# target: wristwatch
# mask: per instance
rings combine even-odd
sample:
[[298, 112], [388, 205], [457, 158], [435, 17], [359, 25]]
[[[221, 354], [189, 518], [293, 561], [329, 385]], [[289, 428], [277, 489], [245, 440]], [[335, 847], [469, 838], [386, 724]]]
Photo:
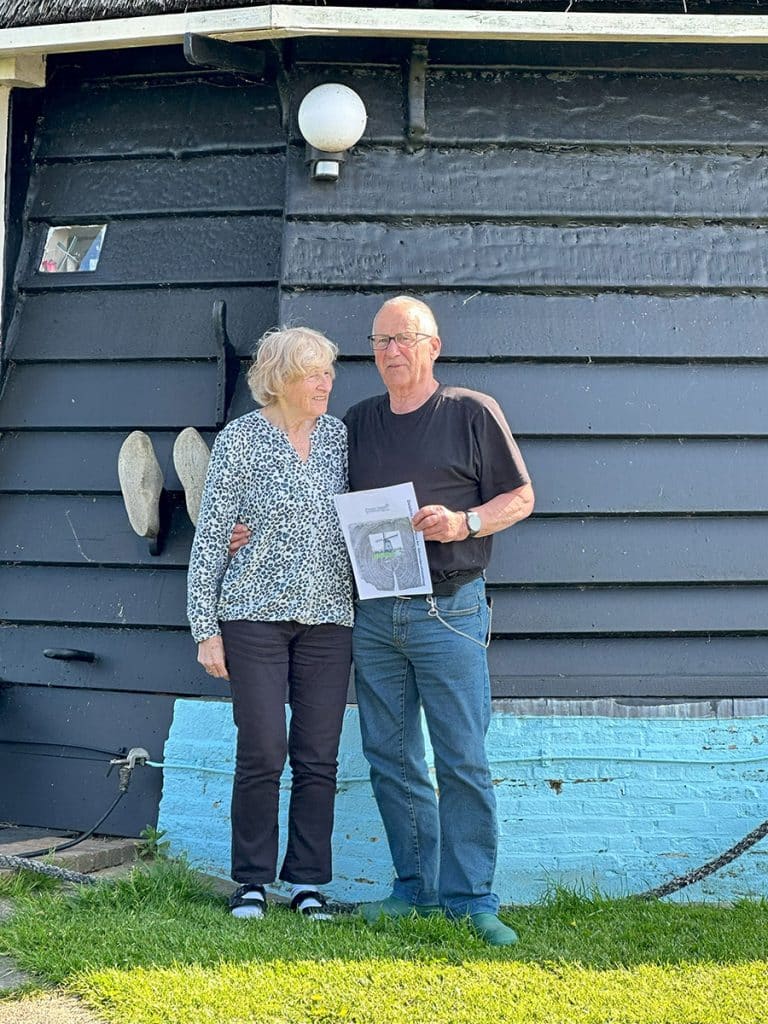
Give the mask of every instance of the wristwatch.
[[469, 510], [464, 512], [467, 526], [470, 538], [475, 537], [482, 528], [482, 519], [476, 511]]

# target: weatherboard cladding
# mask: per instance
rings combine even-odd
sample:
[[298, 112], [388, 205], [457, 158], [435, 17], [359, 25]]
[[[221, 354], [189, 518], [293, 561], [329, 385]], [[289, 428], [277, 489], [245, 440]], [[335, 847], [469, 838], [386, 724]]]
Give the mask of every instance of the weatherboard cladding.
[[[0, 554], [1, 679], [0, 773], [13, 782], [2, 796], [2, 818], [17, 821], [39, 820], [50, 826], [88, 827], [115, 795], [115, 776], [104, 781], [104, 754], [139, 744], [160, 761], [176, 694], [222, 696], [227, 692], [198, 669], [184, 618], [184, 573], [192, 531], [172, 467], [171, 448], [179, 429], [194, 424], [211, 440], [217, 425], [217, 352], [211, 316], [214, 300], [226, 301], [229, 329], [243, 356], [261, 331], [275, 324], [284, 187], [284, 142], [275, 87], [195, 75], [114, 82], [99, 73], [85, 81], [67, 60], [54, 69], [36, 133], [8, 348], [9, 367], [0, 405], [0, 528], [6, 546]], [[119, 496], [116, 455], [128, 431], [151, 428], [172, 494], [172, 531], [159, 560], [130, 529]], [[109, 223], [98, 271], [91, 274], [45, 275], [36, 271], [48, 224]], [[132, 834], [157, 819], [160, 773], [136, 772], [128, 795], [110, 819], [111, 832]], [[95, 663], [49, 660], [42, 655], [48, 647], [95, 651]], [[51, 750], [62, 744], [62, 765], [53, 779]], [[42, 527], [47, 542], [32, 540], [33, 521]], [[39, 729], [22, 728], [20, 722], [38, 720]]]
[[[768, 502], [764, 312], [768, 281], [761, 202], [766, 180], [764, 82], [749, 76], [433, 69], [427, 79], [428, 147], [404, 152], [401, 76], [395, 67], [295, 65], [296, 94], [326, 78], [341, 78], [359, 90], [369, 109], [369, 131], [332, 186], [310, 183], [294, 128], [287, 147], [275, 88], [221, 75], [179, 72], [178, 54], [136, 52], [134, 77], [123, 53], [120, 78], [109, 78], [106, 59], [55, 59], [36, 139], [8, 349], [9, 371], [0, 403], [0, 615], [3, 707], [29, 710], [40, 700], [65, 722], [82, 705], [93, 736], [107, 707], [113, 745], [156, 742], [159, 760], [174, 695], [224, 697], [227, 689], [197, 668], [184, 614], [184, 572], [192, 534], [170, 458], [175, 434], [190, 424], [212, 439], [217, 426], [217, 361], [211, 314], [214, 301], [224, 299], [231, 342], [243, 361], [259, 332], [281, 320], [326, 329], [343, 351], [332, 411], [381, 388], [364, 343], [372, 315], [384, 296], [409, 288], [433, 305], [444, 332], [443, 381], [487, 390], [500, 400], [526, 453], [539, 496], [535, 518], [498, 538], [489, 577], [496, 601], [490, 668], [496, 697], [694, 697], [766, 695], [768, 579], [759, 557]], [[119, 498], [115, 459], [122, 439], [136, 427], [151, 431], [172, 497], [172, 531], [159, 558], [131, 532]], [[94, 274], [42, 275], [36, 269], [47, 223], [98, 223], [109, 222], [101, 263]], [[137, 776], [122, 826], [128, 833], [155, 819], [158, 796], [148, 773]], [[93, 665], [42, 658], [48, 646], [97, 651]], [[229, 416], [252, 407], [241, 373]], [[29, 746], [39, 782], [41, 801], [50, 775]], [[94, 815], [72, 809], [70, 825], [91, 825]]]

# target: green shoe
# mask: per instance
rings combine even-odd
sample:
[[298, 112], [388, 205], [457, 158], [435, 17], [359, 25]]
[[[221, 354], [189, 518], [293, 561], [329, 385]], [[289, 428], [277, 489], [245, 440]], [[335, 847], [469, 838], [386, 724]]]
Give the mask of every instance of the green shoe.
[[423, 904], [417, 905], [411, 904], [395, 896], [389, 896], [385, 900], [362, 904], [358, 910], [368, 924], [372, 924], [383, 918], [388, 919], [406, 918], [415, 915], [423, 917], [441, 913], [440, 906]]
[[494, 914], [487, 912], [471, 915], [470, 920], [471, 926], [479, 937], [492, 946], [508, 946], [513, 945], [518, 941], [518, 937], [514, 930], [506, 925]]

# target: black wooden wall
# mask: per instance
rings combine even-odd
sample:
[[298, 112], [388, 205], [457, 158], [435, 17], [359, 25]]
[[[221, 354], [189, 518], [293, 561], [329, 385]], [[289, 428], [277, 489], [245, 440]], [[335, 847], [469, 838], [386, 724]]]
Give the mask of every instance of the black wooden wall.
[[[305, 41], [292, 49], [289, 75], [295, 99], [322, 80], [340, 80], [360, 91], [370, 112], [368, 130], [335, 185], [310, 183], [295, 128], [282, 129], [277, 86], [189, 70], [175, 50], [56, 60], [36, 133], [8, 342], [9, 367], [0, 403], [0, 728], [0, 818], [80, 827], [91, 823], [115, 792], [100, 753], [139, 744], [160, 760], [175, 696], [221, 697], [227, 691], [197, 670], [184, 616], [184, 574], [191, 534], [169, 457], [177, 430], [191, 424], [210, 437], [216, 428], [217, 366], [211, 312], [214, 300], [226, 301], [231, 339], [243, 360], [263, 328], [279, 322], [310, 323], [339, 341], [343, 355], [333, 399], [334, 412], [381, 388], [364, 339], [383, 298], [407, 290], [431, 303], [443, 330], [442, 380], [488, 391], [500, 400], [530, 464], [539, 500], [534, 518], [498, 538], [490, 578], [495, 598], [495, 637], [490, 653], [495, 696], [615, 696], [668, 699], [766, 695], [768, 572], [762, 552], [768, 502], [768, 374], [764, 328], [768, 274], [765, 223], [768, 62], [755, 50], [587, 48], [433, 44], [427, 81], [427, 145], [406, 151], [403, 64], [408, 46], [350, 42]], [[175, 503], [172, 535], [157, 559], [130, 530], [118, 492], [116, 458], [123, 437], [137, 427], [152, 433]], [[108, 222], [100, 265], [94, 274], [46, 275], [36, 272], [47, 224]], [[134, 833], [155, 816], [160, 774], [147, 769], [109, 827]], [[81, 647], [98, 655], [93, 665], [50, 661], [41, 654], [46, 647]], [[251, 408], [242, 374], [229, 416]]]
[[[768, 567], [763, 552], [768, 504], [768, 421], [766, 189], [767, 175], [766, 55], [755, 49], [536, 47], [532, 46], [431, 44], [426, 96], [428, 145], [414, 153], [404, 152], [399, 66], [350, 75], [371, 111], [368, 137], [346, 166], [337, 188], [310, 184], [297, 146], [289, 154], [281, 314], [327, 328], [353, 360], [338, 376], [336, 409], [379, 386], [363, 341], [381, 297], [404, 290], [417, 292], [436, 309], [444, 344], [440, 379], [490, 392], [500, 400], [528, 459], [538, 496], [535, 517], [498, 538], [489, 577], [495, 591], [495, 640], [489, 652], [496, 696], [615, 696], [675, 698], [766, 694]], [[322, 57], [324, 44], [306, 44], [305, 57]]]
[[[104, 752], [141, 745], [160, 761], [176, 694], [223, 696], [228, 691], [197, 668], [185, 618], [185, 572], [192, 532], [172, 466], [171, 449], [178, 431], [191, 424], [210, 439], [216, 425], [218, 372], [211, 310], [215, 300], [225, 300], [232, 340], [246, 352], [261, 331], [275, 323], [282, 223], [285, 145], [275, 87], [192, 73], [179, 54], [145, 53], [112, 59], [90, 58], [73, 67], [57, 62], [37, 129], [33, 174], [25, 211], [25, 236], [17, 271], [16, 307], [9, 338], [10, 367], [0, 405], [0, 664], [0, 778], [4, 778], [0, 819], [79, 827], [93, 823], [117, 791], [116, 776], [105, 781]], [[119, 492], [115, 462], [121, 442], [133, 428], [150, 432], [174, 497], [173, 528], [162, 556], [154, 558], [128, 525]], [[48, 224], [109, 223], [100, 262], [95, 273], [41, 274], [37, 269]], [[132, 834], [156, 819], [160, 771], [135, 772], [130, 791], [108, 823], [110, 832]], [[95, 663], [49, 661], [43, 648], [87, 649], [97, 655]]]

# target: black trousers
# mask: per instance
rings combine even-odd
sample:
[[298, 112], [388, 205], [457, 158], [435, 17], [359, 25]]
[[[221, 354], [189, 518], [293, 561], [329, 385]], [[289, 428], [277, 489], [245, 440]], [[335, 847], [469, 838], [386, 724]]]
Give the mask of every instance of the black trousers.
[[[275, 880], [278, 854], [278, 814], [280, 777], [288, 755], [292, 774], [287, 847], [279, 878], [292, 883], [324, 884], [332, 879], [331, 839], [336, 785], [337, 757], [351, 662], [351, 628], [332, 624], [308, 626], [295, 622], [232, 621], [220, 623], [230, 679], [237, 738], [236, 764], [231, 813], [232, 835], [232, 878], [239, 883], [267, 884]], [[285, 708], [286, 696], [292, 712], [289, 731], [286, 737]]]

